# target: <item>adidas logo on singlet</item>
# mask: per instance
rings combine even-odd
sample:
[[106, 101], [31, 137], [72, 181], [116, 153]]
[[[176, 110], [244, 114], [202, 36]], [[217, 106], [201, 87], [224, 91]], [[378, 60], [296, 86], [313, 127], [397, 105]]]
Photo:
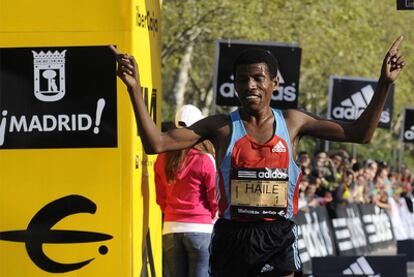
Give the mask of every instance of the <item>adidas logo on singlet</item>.
[[282, 141], [279, 140], [277, 144], [272, 148], [272, 152], [275, 153], [275, 152], [279, 153], [282, 152], [286, 152], [286, 148], [283, 144]]
[[287, 179], [288, 177], [288, 173], [287, 169], [279, 168], [266, 168], [264, 169], [253, 169], [249, 170], [245, 169], [238, 170], [237, 175], [238, 178], [253, 179]]

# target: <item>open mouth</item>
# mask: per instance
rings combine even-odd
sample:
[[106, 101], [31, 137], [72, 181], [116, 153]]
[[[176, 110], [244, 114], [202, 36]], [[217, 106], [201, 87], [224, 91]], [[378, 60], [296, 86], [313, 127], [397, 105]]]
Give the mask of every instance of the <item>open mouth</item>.
[[245, 96], [245, 100], [250, 101], [256, 101], [260, 99], [260, 97], [256, 95], [247, 95], [249, 96]]

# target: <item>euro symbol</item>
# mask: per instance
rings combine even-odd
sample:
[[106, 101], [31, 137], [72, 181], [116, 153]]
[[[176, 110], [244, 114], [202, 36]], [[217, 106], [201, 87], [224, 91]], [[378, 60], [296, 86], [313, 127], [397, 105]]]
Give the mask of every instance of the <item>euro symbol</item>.
[[[80, 213], [87, 213], [94, 214], [97, 208], [94, 202], [80, 195], [69, 195], [52, 202], [43, 207], [31, 220], [26, 230], [8, 231], [0, 232], [0, 240], [19, 242], [24, 242], [29, 256], [33, 263], [43, 270], [52, 273], [62, 273], [79, 269], [90, 263], [94, 258], [77, 263], [67, 264], [59, 263], [52, 260], [45, 255], [42, 248], [44, 243], [52, 243], [56, 244], [69, 243], [79, 243], [103, 241], [113, 239], [111, 235], [93, 232], [66, 230], [50, 230], [54, 225], [67, 216]], [[108, 250], [106, 246], [101, 246], [98, 251], [102, 254], [106, 254]]]

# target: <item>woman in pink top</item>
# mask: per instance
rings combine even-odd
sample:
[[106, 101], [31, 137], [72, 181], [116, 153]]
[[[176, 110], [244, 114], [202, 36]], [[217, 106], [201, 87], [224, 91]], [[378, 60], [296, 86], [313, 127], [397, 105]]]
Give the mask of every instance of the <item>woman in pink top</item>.
[[[154, 166], [157, 201], [164, 215], [163, 238], [163, 256], [166, 262], [171, 277], [180, 276], [186, 276], [195, 277], [208, 276], [208, 263], [209, 255], [208, 250], [213, 224], [217, 211], [217, 206], [215, 188], [215, 180], [216, 172], [213, 158], [210, 154], [214, 152], [210, 142], [204, 141], [188, 149], [164, 153], [158, 156]], [[176, 114], [176, 126], [187, 127], [202, 118], [202, 114], [195, 106], [185, 105]]]

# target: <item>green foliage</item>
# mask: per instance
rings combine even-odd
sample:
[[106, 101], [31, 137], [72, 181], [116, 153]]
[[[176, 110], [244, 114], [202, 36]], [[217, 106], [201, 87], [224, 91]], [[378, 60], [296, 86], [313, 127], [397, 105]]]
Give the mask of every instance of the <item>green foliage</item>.
[[[408, 65], [400, 78], [396, 83], [396, 92], [394, 102], [393, 126], [390, 131], [378, 130], [370, 145], [357, 146], [357, 152], [361, 159], [370, 158], [385, 160], [392, 164], [394, 149], [399, 148], [398, 140], [400, 113], [405, 106], [414, 106], [414, 94], [410, 92], [414, 86], [414, 71], [410, 65], [414, 63], [414, 11], [397, 11], [395, 0], [372, 1], [360, 0], [326, 0], [316, 1], [306, 0], [296, 1], [274, 0], [164, 0], [162, 7], [162, 38], [163, 86], [164, 96], [163, 115], [165, 119], [171, 119], [175, 105], [169, 96], [174, 81], [173, 77], [177, 70], [186, 45], [194, 41], [194, 52], [192, 60], [192, 68], [186, 92], [186, 103], [192, 103], [202, 107], [211, 105], [207, 97], [212, 91], [216, 40], [221, 39], [284, 42], [297, 42], [302, 48], [302, 56], [299, 104], [305, 109], [322, 115], [326, 114], [327, 104], [328, 79], [330, 75], [378, 78], [382, 61], [386, 51], [394, 39], [400, 34], [406, 34], [401, 47]], [[318, 146], [320, 141], [305, 137], [301, 143], [301, 148], [307, 148], [312, 154], [314, 147]], [[414, 147], [406, 144], [404, 162], [414, 166]], [[333, 147], [343, 147], [352, 152], [351, 144], [332, 143]], [[229, 108], [220, 108], [216, 110], [226, 112]]]

